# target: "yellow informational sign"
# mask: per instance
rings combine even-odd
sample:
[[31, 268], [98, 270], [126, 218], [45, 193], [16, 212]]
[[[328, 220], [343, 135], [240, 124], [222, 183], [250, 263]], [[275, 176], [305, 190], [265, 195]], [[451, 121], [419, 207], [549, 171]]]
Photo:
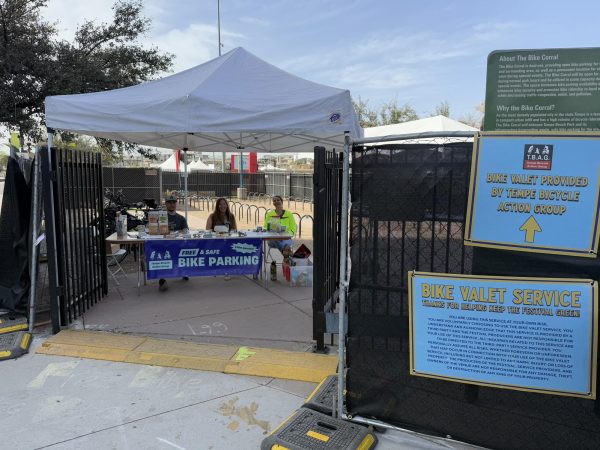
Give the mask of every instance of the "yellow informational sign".
[[482, 276], [416, 272], [409, 272], [410, 373], [413, 375], [492, 387], [592, 399], [596, 398], [598, 319], [598, 284], [594, 280], [518, 277]]

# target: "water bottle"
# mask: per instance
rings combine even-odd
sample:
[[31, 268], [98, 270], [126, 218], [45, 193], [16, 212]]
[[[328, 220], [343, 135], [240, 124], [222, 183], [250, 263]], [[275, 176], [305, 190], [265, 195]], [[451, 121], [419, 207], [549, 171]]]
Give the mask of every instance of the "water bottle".
[[116, 215], [115, 221], [117, 236], [118, 238], [122, 238], [126, 237], [126, 227], [125, 223], [126, 217], [122, 216], [120, 212], [117, 212]]
[[277, 267], [275, 261], [272, 261], [270, 267], [270, 277], [271, 281], [277, 281]]

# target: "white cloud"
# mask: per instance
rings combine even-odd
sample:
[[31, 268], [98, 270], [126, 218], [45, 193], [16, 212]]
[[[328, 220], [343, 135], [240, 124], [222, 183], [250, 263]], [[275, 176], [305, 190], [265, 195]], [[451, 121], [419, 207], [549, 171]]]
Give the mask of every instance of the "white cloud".
[[97, 0], [84, 2], [77, 0], [50, 0], [42, 13], [43, 17], [51, 22], [59, 21], [58, 28], [60, 38], [70, 40], [73, 38], [76, 28], [85, 20], [92, 20], [99, 23], [111, 21], [113, 14], [112, 7], [115, 0]]
[[[157, 46], [161, 51], [169, 52], [176, 55], [173, 67], [173, 72], [178, 72], [210, 60], [218, 55], [217, 36], [217, 29], [215, 25], [199, 24], [190, 24], [184, 29], [173, 29], [164, 34], [156, 36], [147, 40], [147, 43]], [[222, 30], [221, 31], [221, 41], [225, 43], [225, 52], [233, 48], [227, 43], [244, 38], [242, 34]]]
[[517, 22], [511, 21], [506, 22], [486, 22], [477, 24], [473, 28], [473, 39], [480, 41], [496, 41], [506, 37], [507, 34], [512, 33], [516, 30], [523, 28], [523, 25]]
[[250, 17], [246, 16], [244, 17], [240, 17], [239, 20], [240, 22], [245, 23], [252, 25], [256, 25], [259, 26], [266, 27], [270, 26], [270, 22], [267, 20], [254, 17]]

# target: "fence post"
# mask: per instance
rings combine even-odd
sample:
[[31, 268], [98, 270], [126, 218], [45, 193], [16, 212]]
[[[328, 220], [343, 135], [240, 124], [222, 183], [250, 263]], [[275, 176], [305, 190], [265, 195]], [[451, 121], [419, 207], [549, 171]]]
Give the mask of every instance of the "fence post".
[[341, 222], [340, 227], [340, 288], [338, 322], [339, 327], [338, 332], [338, 358], [337, 415], [338, 418], [343, 418], [344, 412], [345, 368], [345, 348], [346, 344], [345, 339], [345, 326], [346, 300], [348, 287], [347, 268], [348, 218], [349, 194], [349, 169], [350, 147], [351, 143], [349, 133], [345, 132], [344, 152], [342, 182]]
[[314, 263], [313, 300], [312, 302], [313, 318], [313, 339], [316, 341], [315, 346], [315, 351], [323, 351], [325, 348], [324, 342], [325, 324], [326, 321], [324, 308], [325, 300], [325, 281], [326, 277], [325, 250], [326, 252], [324, 227], [325, 225], [325, 217], [324, 213], [325, 209], [324, 198], [325, 190], [325, 173], [326, 169], [325, 164], [326, 156], [324, 147], [315, 147], [314, 152], [315, 161], [314, 164], [314, 175], [313, 182], [315, 186], [316, 198], [317, 206], [315, 210], [315, 226], [316, 232], [313, 233]]
[[162, 203], [163, 187], [162, 175], [163, 176], [162, 168], [159, 167], [158, 169], [159, 181], [159, 190], [158, 203], [159, 207]]
[[53, 130], [48, 129], [48, 146], [45, 151], [42, 148], [42, 180], [45, 187], [42, 191], [44, 194], [44, 203], [46, 235], [48, 263], [49, 283], [52, 329], [53, 334], [57, 334], [60, 330], [60, 325], [59, 305], [62, 286], [60, 284], [58, 274], [57, 241], [56, 238], [56, 220], [54, 208], [54, 184], [52, 172], [52, 156]]

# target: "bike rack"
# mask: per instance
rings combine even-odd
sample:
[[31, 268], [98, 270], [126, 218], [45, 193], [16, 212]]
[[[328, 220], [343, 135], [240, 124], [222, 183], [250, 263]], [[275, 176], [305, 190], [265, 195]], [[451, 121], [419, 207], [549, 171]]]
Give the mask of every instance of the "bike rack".
[[298, 230], [300, 239], [302, 236], [302, 221], [305, 219], [310, 219], [312, 223], [313, 227], [314, 225], [314, 218], [310, 215], [307, 214], [302, 216], [299, 221], [299, 225]]
[[248, 210], [247, 219], [247, 223], [249, 223], [250, 215], [250, 211], [251, 213], [252, 208], [256, 209], [255, 216], [256, 217], [257, 212], [258, 214], [258, 207], [255, 205], [249, 205]]
[[[266, 208], [262, 206], [258, 206], [256, 211], [255, 214], [255, 225], [257, 225], [260, 221], [260, 217], [259, 212], [261, 209], [264, 210], [263, 219], [267, 212], [267, 208]], [[264, 218], [263, 221], [264, 223]]]

